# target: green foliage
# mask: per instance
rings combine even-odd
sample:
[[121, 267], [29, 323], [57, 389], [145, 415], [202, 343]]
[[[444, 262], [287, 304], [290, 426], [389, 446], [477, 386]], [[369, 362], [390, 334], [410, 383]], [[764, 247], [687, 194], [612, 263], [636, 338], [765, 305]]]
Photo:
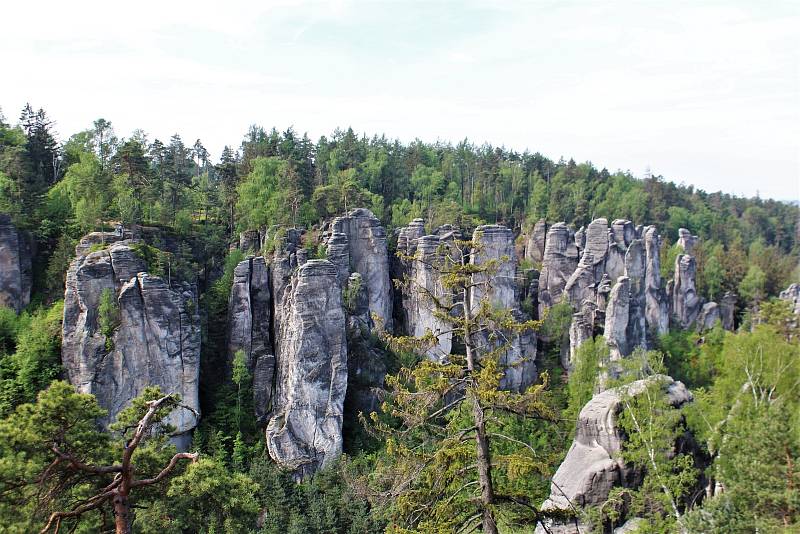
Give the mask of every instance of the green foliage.
[[604, 338], [598, 337], [586, 341], [578, 348], [575, 361], [573, 363], [573, 368], [569, 375], [568, 390], [568, 406], [562, 415], [571, 421], [575, 421], [582, 408], [591, 398], [597, 389], [597, 384], [601, 362], [607, 359], [609, 350]]
[[111, 288], [104, 288], [101, 293], [99, 298], [97, 314], [98, 328], [100, 332], [105, 338], [105, 342], [106, 350], [110, 351], [113, 350], [113, 335], [120, 322], [120, 311], [114, 290]]
[[184, 473], [171, 479], [163, 500], [152, 502], [147, 508], [137, 513], [134, 528], [144, 533], [196, 533], [201, 534], [244, 533], [255, 532], [255, 525], [259, 510], [259, 504], [256, 498], [257, 488], [252, 479], [245, 474], [236, 472], [231, 473], [227, 467], [211, 458], [201, 458], [198, 462], [191, 464]]
[[[61, 371], [60, 353], [61, 349], [61, 324], [63, 312], [63, 302], [58, 302], [47, 309], [40, 309], [29, 316], [24, 314], [12, 322], [11, 317], [6, 317], [5, 324], [5, 342], [9, 351], [4, 357], [0, 352], [0, 415], [8, 415], [17, 405], [35, 400], [38, 392], [47, 386]], [[16, 335], [12, 343], [10, 336], [12, 332]], [[10, 352], [11, 344], [14, 348], [14, 353]]]
[[280, 471], [267, 457], [261, 457], [254, 460], [249, 475], [257, 483], [259, 504], [264, 511], [263, 524], [260, 534], [283, 534], [287, 531], [308, 534], [325, 534], [334, 532], [345, 534], [366, 534], [383, 532], [385, 525], [370, 507], [369, 502], [356, 492], [350, 482], [360, 471], [370, 467], [349, 462], [347, 457], [299, 484], [294, 481], [289, 473]]

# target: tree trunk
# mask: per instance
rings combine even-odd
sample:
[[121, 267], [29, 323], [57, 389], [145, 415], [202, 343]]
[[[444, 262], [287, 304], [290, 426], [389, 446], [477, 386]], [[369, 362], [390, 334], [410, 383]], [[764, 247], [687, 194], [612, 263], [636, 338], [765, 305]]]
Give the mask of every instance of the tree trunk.
[[[486, 432], [483, 408], [482, 408], [476, 391], [468, 391], [473, 406], [473, 419], [476, 429], [476, 452], [479, 483], [481, 490], [482, 522], [482, 531], [486, 534], [498, 534], [497, 526], [491, 508], [494, 503], [495, 499], [491, 477], [491, 461], [488, 440]], [[472, 321], [470, 303], [471, 288], [467, 287], [464, 291], [462, 304], [464, 311], [464, 338], [468, 370], [470, 374], [475, 373], [475, 350], [473, 346]]]
[[115, 524], [115, 530], [116, 534], [130, 534], [130, 504], [127, 489], [120, 488], [114, 496], [113, 501]]
[[496, 523], [491, 508], [495, 501], [491, 476], [491, 465], [488, 441], [486, 434], [485, 424], [483, 410], [478, 399], [477, 394], [473, 394], [473, 416], [476, 427], [476, 446], [479, 481], [481, 489], [481, 499], [483, 510], [482, 529], [484, 533], [491, 534], [497, 534], [498, 532]]

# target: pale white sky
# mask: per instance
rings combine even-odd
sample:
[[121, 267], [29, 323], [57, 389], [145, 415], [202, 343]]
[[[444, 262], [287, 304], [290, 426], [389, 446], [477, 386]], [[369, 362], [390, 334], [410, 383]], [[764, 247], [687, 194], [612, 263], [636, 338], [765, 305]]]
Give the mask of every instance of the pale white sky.
[[493, 2], [206, 1], [72, 2], [5, 2], [0, 11], [0, 48], [3, 52], [0, 107], [12, 123], [27, 100], [50, 113], [62, 138], [90, 126], [94, 118], [105, 117], [123, 137], [137, 127], [164, 141], [177, 131], [189, 145], [199, 136], [216, 160], [225, 144], [237, 147], [249, 124], [294, 128], [315, 138], [338, 127], [406, 140], [471, 140], [584, 161], [642, 176], [645, 170], [710, 191], [788, 199], [800, 197], [800, 3], [769, 1], [737, 2], [569, 2], [561, 1]]

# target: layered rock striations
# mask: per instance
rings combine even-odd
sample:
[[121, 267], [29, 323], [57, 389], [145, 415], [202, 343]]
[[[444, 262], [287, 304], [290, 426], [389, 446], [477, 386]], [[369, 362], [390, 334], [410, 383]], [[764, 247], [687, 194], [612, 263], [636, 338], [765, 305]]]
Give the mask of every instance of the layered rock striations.
[[542, 511], [558, 511], [577, 516], [573, 519], [560, 521], [550, 520], [536, 528], [536, 534], [582, 534], [589, 531], [579, 518], [583, 508], [605, 502], [613, 487], [635, 488], [640, 484], [643, 474], [622, 460], [621, 453], [626, 437], [618, 425], [618, 417], [623, 408], [623, 399], [627, 396], [634, 396], [642, 393], [650, 384], [659, 383], [671, 406], [676, 409], [693, 399], [684, 384], [662, 374], [598, 393], [584, 406], [579, 415], [575, 437], [566, 457], [552, 478], [550, 497], [541, 506]]
[[[136, 242], [125, 240], [95, 251], [93, 245], [122, 237], [96, 233], [84, 238], [76, 248], [77, 257], [71, 263], [67, 273], [62, 334], [62, 360], [70, 381], [81, 392], [94, 394], [109, 414], [100, 422], [105, 425], [112, 421], [123, 408], [147, 386], [157, 385], [166, 393], [178, 393], [183, 406], [172, 413], [167, 420], [176, 427], [177, 445], [185, 447], [189, 442], [189, 431], [196, 426], [199, 415], [198, 383], [201, 336], [196, 287], [184, 282], [168, 283], [160, 277], [149, 274], [144, 261], [135, 251]], [[104, 312], [100, 313], [101, 298], [107, 300]]]
[[328, 260], [310, 260], [299, 267], [289, 286], [285, 288], [280, 307], [282, 332], [277, 342], [279, 346], [273, 414], [266, 428], [267, 445], [270, 455], [279, 465], [292, 470], [300, 477], [306, 476], [329, 464], [341, 454], [343, 407], [347, 386], [347, 356], [346, 323], [341, 288], [336, 267]]
[[7, 307], [18, 313], [29, 304], [32, 281], [32, 269], [33, 241], [30, 235], [17, 229], [8, 215], [0, 214], [0, 307]]

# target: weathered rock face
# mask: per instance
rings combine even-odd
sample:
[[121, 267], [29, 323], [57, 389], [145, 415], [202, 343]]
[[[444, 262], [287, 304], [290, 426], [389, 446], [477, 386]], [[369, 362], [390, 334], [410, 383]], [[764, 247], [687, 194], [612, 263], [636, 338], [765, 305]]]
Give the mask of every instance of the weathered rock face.
[[539, 316], [543, 315], [546, 309], [559, 302], [567, 282], [577, 267], [578, 261], [578, 250], [575, 244], [574, 235], [564, 223], [556, 223], [548, 230], [539, 282]]
[[731, 292], [726, 292], [723, 296], [720, 302], [720, 317], [724, 330], [733, 331], [735, 326], [735, 309], [737, 301], [737, 296]]
[[[472, 238], [477, 247], [471, 253], [470, 262], [478, 266], [490, 261], [497, 261], [498, 269], [492, 273], [476, 273], [472, 275], [472, 288], [470, 298], [470, 307], [474, 310], [478, 309], [482, 300], [487, 300], [492, 306], [511, 311], [517, 321], [524, 319], [519, 309], [518, 284], [516, 279], [517, 263], [514, 248], [514, 237], [510, 229], [501, 225], [486, 225], [476, 228]], [[520, 335], [509, 331], [505, 337], [510, 340], [509, 347], [499, 360], [505, 371], [500, 383], [500, 388], [521, 392], [536, 380], [536, 346], [535, 335], [531, 332]], [[492, 342], [487, 339], [483, 341], [488, 347]]]
[[327, 465], [340, 455], [342, 447], [342, 429], [343, 407], [347, 386], [347, 352], [344, 310], [336, 266], [326, 260], [309, 260], [300, 267], [283, 294], [280, 309], [283, 326], [279, 344], [274, 411], [266, 430], [267, 445], [271, 457], [281, 466], [293, 470], [298, 477], [306, 476]]
[[[607, 220], [601, 218], [593, 221], [586, 229], [585, 246], [582, 251], [581, 258], [575, 270], [569, 277], [564, 289], [568, 296], [570, 303], [577, 309], [585, 299], [595, 300], [592, 289], [595, 284], [599, 282], [606, 271], [607, 257], [609, 257], [609, 247], [610, 235]], [[624, 273], [624, 249], [620, 258], [617, 258], [617, 246], [615, 242], [614, 247], [614, 262], [619, 263], [620, 269], [614, 268], [616, 275], [609, 273], [613, 281]]]
[[13, 224], [9, 216], [4, 214], [0, 214], [0, 307], [8, 307], [18, 313], [29, 304], [32, 280], [32, 239], [27, 233], [19, 231]]
[[547, 226], [544, 219], [541, 219], [536, 222], [526, 241], [525, 250], [525, 259], [534, 262], [542, 262], [544, 258], [544, 254], [547, 232]]
[[389, 270], [389, 262], [386, 239], [386, 233], [379, 220], [368, 210], [360, 208], [352, 211], [345, 217], [336, 217], [331, 226], [332, 236], [338, 233], [346, 235], [348, 247], [350, 271], [360, 273], [367, 290], [370, 306], [370, 312], [378, 317], [381, 327], [392, 332], [392, 288]]
[[665, 289], [662, 283], [660, 272], [660, 255], [661, 239], [658, 234], [655, 226], [649, 226], [643, 229], [646, 258], [645, 281], [645, 313], [646, 327], [652, 338], [667, 333], [669, 326], [669, 305]]
[[604, 337], [610, 349], [610, 361], [617, 361], [630, 354], [630, 345], [626, 334], [628, 326], [630, 313], [630, 303], [631, 283], [628, 277], [622, 275], [612, 289], [605, 315]]
[[[641, 394], [653, 381], [659, 381], [672, 407], [677, 408], [693, 399], [685, 385], [666, 376], [655, 376], [618, 388], [610, 389], [595, 395], [583, 408], [580, 413], [575, 437], [568, 454], [553, 477], [550, 496], [542, 505], [542, 511], [562, 510], [568, 512], [605, 501], [613, 487], [635, 487], [641, 482], [641, 474], [623, 462], [620, 455], [625, 438], [617, 423], [624, 396]], [[536, 530], [537, 534], [548, 532], [556, 534], [583, 534], [589, 530], [577, 519], [569, 522], [549, 521], [546, 529], [540, 525]]]
[[800, 284], [792, 283], [787, 289], [783, 291], [779, 294], [779, 298], [788, 302], [791, 304], [793, 312], [796, 314], [800, 315]]
[[681, 254], [676, 257], [675, 270], [672, 289], [672, 318], [675, 325], [680, 328], [687, 329], [693, 325], [701, 308], [702, 303], [697, 293], [695, 284], [696, 274], [696, 263], [694, 257], [685, 254]]
[[695, 327], [700, 332], [711, 330], [718, 321], [720, 321], [720, 310], [718, 304], [714, 302], [709, 302], [702, 305], [697, 317]]
[[419, 338], [429, 332], [437, 336], [438, 343], [426, 350], [426, 356], [435, 361], [444, 362], [452, 349], [452, 335], [449, 324], [435, 315], [436, 307], [432, 301], [433, 297], [446, 306], [452, 302], [452, 297], [446, 294], [442, 286], [440, 273], [434, 267], [441, 259], [438, 252], [439, 247], [442, 242], [438, 236], [433, 235], [417, 238], [417, 248], [413, 262], [411, 280], [408, 290], [410, 294], [410, 302], [409, 325], [413, 328], [412, 335]]
[[[89, 252], [92, 242], [108, 235], [90, 234], [76, 248], [77, 256], [68, 268], [64, 307], [62, 360], [70, 381], [79, 391], [94, 394], [101, 406], [109, 411], [109, 415], [100, 423], [107, 424], [135, 397], [147, 386], [158, 385], [166, 393], [179, 393], [186, 408], [180, 408], [171, 414], [169, 422], [176, 427], [176, 443], [180, 447], [188, 447], [190, 430], [196, 426], [199, 413], [198, 387], [200, 348], [200, 324], [195, 286], [185, 283], [169, 284], [159, 277], [149, 275], [143, 262], [130, 246], [132, 241], [119, 242], [97, 252]], [[118, 309], [118, 323], [109, 340], [101, 330], [99, 319], [99, 303], [104, 290], [110, 292]]]
[[266, 419], [271, 408], [271, 403], [276, 362], [271, 337], [271, 287], [268, 268], [264, 256], [247, 258], [236, 266], [229, 301], [228, 334], [228, 358], [232, 360], [237, 351], [243, 351], [253, 378], [253, 392], [256, 417], [260, 424], [266, 424]]
[[626, 340], [629, 348], [644, 347], [646, 343], [646, 260], [644, 246], [641, 239], [635, 239], [630, 242], [625, 255], [624, 272], [630, 281], [629, 316], [626, 331]]
[[697, 236], [693, 236], [690, 231], [684, 228], [679, 228], [679, 237], [676, 243], [684, 252], [686, 254], [692, 255], [693, 253], [694, 247], [697, 242], [699, 238]]

